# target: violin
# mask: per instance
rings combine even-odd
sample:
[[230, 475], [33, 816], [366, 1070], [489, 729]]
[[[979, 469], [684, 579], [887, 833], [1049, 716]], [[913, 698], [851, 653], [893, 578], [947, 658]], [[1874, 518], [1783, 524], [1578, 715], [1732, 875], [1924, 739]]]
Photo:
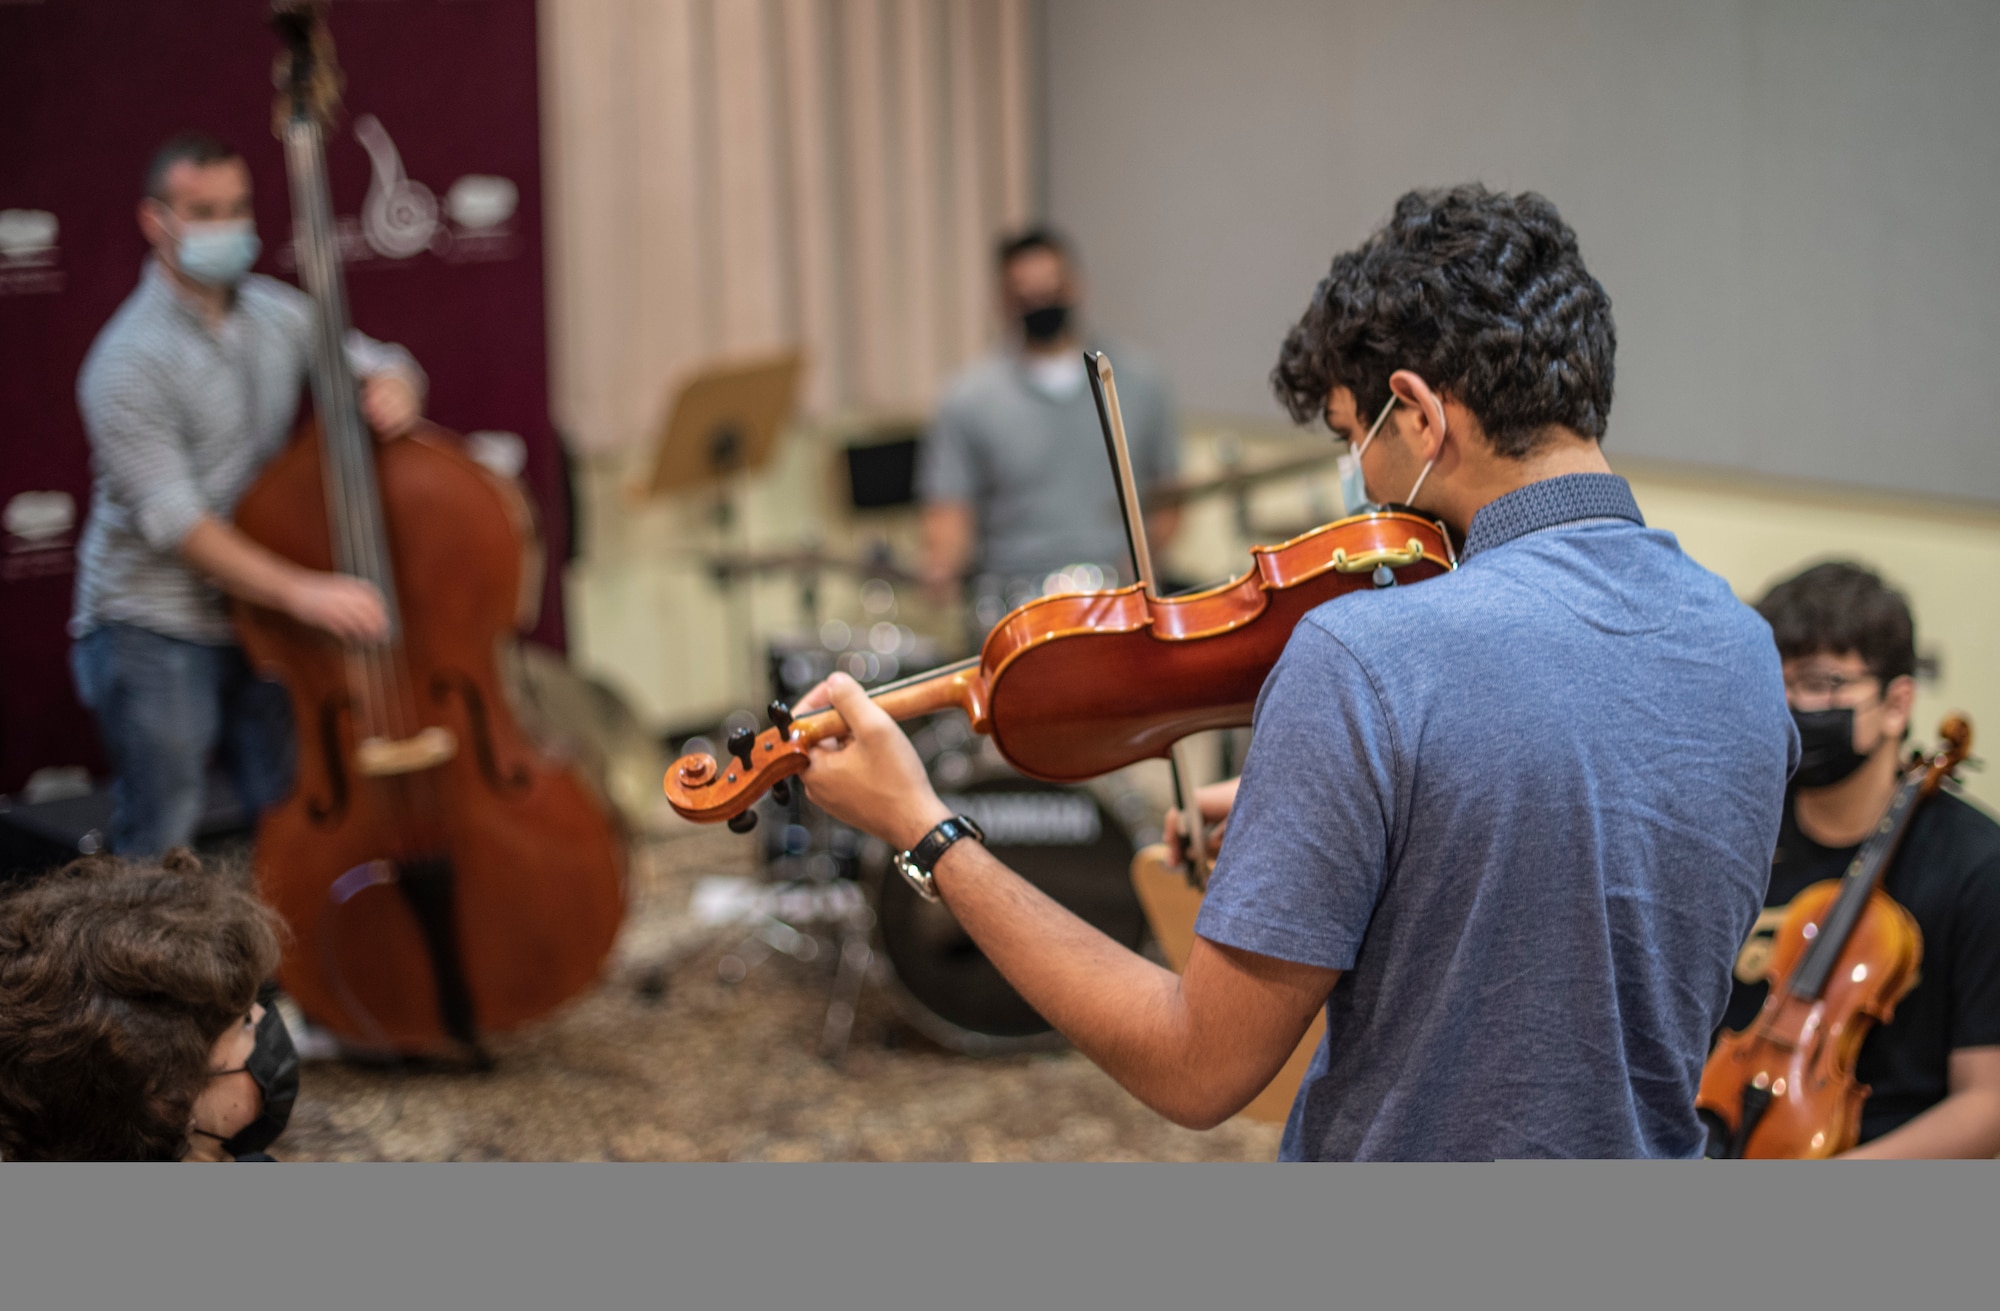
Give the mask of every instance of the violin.
[[285, 143], [302, 280], [314, 302], [319, 347], [312, 372], [316, 414], [238, 504], [237, 528], [272, 552], [314, 570], [337, 569], [375, 584], [389, 609], [391, 636], [383, 646], [351, 647], [267, 608], [238, 606], [236, 624], [251, 660], [286, 683], [299, 740], [294, 791], [260, 818], [255, 860], [258, 891], [290, 927], [277, 978], [307, 1014], [347, 1043], [382, 1053], [465, 1056], [484, 1064], [481, 1037], [542, 1016], [596, 981], [624, 914], [624, 843], [607, 808], [574, 770], [541, 752], [511, 716], [495, 656], [511, 636], [536, 571], [527, 506], [516, 488], [460, 453], [452, 436], [433, 425], [378, 448], [359, 413], [357, 388], [342, 346], [349, 327], [322, 139], [337, 102], [337, 78], [319, 2], [278, 0], [273, 21], [285, 38], [277, 128]]
[[[874, 690], [870, 698], [898, 721], [954, 707], [1021, 773], [1047, 781], [1075, 783], [1150, 758], [1173, 758], [1183, 739], [1196, 732], [1249, 725], [1258, 693], [1300, 619], [1312, 608], [1346, 593], [1427, 579], [1457, 567], [1444, 525], [1415, 514], [1386, 510], [1344, 518], [1278, 545], [1253, 547], [1251, 569], [1225, 584], [1189, 594], [1158, 596], [1143, 532], [1109, 360], [1095, 353], [1086, 357], [1111, 456], [1139, 582], [1112, 590], [1054, 594], [1030, 601], [1005, 616], [986, 638], [978, 656]], [[812, 745], [845, 735], [848, 727], [832, 708], [794, 717], [782, 702], [771, 703], [771, 727], [758, 734], [741, 727], [727, 738], [728, 764], [702, 752], [684, 757], [665, 776], [664, 791], [675, 812], [700, 823], [727, 820], [739, 833], [755, 826], [752, 804], [768, 790], [786, 800], [790, 777], [806, 770]], [[1206, 847], [1186, 799], [1191, 882], [1204, 884]], [[1176, 789], [1188, 771], [1176, 761]]]
[[1768, 976], [1771, 988], [1757, 1016], [1743, 1031], [1724, 1034], [1708, 1058], [1698, 1092], [1697, 1110], [1721, 1130], [1727, 1158], [1816, 1159], [1833, 1157], [1856, 1145], [1862, 1105], [1870, 1090], [1854, 1077], [1860, 1047], [1873, 1025], [1890, 1021], [1896, 1005], [1916, 984], [1924, 947], [1915, 918], [1878, 886], [1917, 811], [1969, 755], [1972, 729], [1962, 716], [1950, 716], [1939, 727], [1944, 745], [1930, 757], [1915, 756], [1884, 817], [1841, 877], [1813, 884], [1796, 896], [1774, 938]]

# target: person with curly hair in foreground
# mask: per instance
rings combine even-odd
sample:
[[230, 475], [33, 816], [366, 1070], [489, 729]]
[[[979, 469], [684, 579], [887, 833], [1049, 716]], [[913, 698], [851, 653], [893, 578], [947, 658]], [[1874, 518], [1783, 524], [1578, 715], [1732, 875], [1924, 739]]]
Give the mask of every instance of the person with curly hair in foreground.
[[1576, 236], [1544, 197], [1465, 187], [1403, 195], [1384, 227], [1335, 260], [1283, 345], [1272, 383], [1296, 422], [1324, 421], [1352, 446], [1363, 500], [1397, 502], [1443, 523], [1462, 546], [1460, 568], [1428, 582], [1350, 593], [1307, 614], [1263, 687], [1242, 778], [1206, 791], [1200, 804], [1228, 826], [1183, 972], [1177, 976], [1116, 944], [995, 860], [937, 798], [908, 739], [853, 681], [837, 675], [798, 706], [836, 705], [852, 737], [817, 749], [804, 778], [814, 802], [907, 852], [904, 875], [934, 891], [1028, 1002], [1135, 1095], [1177, 1123], [1206, 1128], [1239, 1111], [1271, 1081], [1322, 1008], [1327, 1028], [1292, 1108], [1280, 1151], [1285, 1159], [1484, 1159], [1530, 1157], [1699, 1157], [1705, 1137], [1693, 1103], [1710, 1035], [1728, 1000], [1732, 960], [1759, 908], [1797, 742], [1768, 625], [1643, 518], [1628, 485], [1604, 461], [1616, 342], [1608, 294], [1584, 266]]
[[281, 1130], [295, 1093], [297, 1063], [280, 1018], [258, 999], [280, 956], [276, 918], [255, 898], [178, 848], [156, 863], [87, 859], [0, 896], [0, 1161], [270, 1159], [261, 1150]]

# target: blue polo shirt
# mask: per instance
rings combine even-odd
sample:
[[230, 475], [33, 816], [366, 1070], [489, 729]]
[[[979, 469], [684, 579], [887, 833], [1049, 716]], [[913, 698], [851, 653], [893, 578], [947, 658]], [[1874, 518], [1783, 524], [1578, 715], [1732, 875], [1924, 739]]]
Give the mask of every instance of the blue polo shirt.
[[1344, 971], [1327, 1002], [1327, 1030], [1290, 1113], [1282, 1159], [1505, 1159], [1535, 1157], [1699, 1157], [1704, 1137], [1693, 1104], [1709, 1040], [1728, 1000], [1732, 963], [1761, 906], [1797, 746], [1769, 626], [1663, 532], [1647, 529], [1623, 478], [1587, 473], [1538, 482], [1493, 501], [1474, 517], [1458, 571], [1420, 584], [1343, 597], [1308, 614], [1262, 689], [1238, 798], [1196, 930], [1216, 943]]

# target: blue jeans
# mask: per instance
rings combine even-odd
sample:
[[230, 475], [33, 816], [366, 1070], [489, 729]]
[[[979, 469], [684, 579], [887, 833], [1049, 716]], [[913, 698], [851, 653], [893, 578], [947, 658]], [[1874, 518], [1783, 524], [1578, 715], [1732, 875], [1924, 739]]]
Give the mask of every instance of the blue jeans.
[[128, 625], [106, 624], [85, 635], [71, 650], [72, 666], [81, 700], [93, 713], [114, 766], [112, 844], [115, 853], [145, 858], [193, 842], [203, 810], [205, 784], [211, 758], [220, 765], [251, 815], [285, 795], [292, 783], [293, 735], [289, 703], [281, 685], [256, 677], [240, 648], [187, 642]]

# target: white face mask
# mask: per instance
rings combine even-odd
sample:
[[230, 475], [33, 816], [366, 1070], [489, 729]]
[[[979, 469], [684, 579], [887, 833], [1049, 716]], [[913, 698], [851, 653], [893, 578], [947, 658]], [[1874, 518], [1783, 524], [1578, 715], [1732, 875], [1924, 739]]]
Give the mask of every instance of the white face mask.
[[259, 255], [261, 246], [252, 220], [242, 219], [201, 222], [190, 221], [179, 224], [175, 259], [182, 273], [200, 283], [221, 288], [233, 287], [247, 274]]
[[[1354, 515], [1372, 512], [1381, 508], [1368, 497], [1361, 460], [1397, 403], [1398, 397], [1392, 394], [1361, 441], [1351, 452], [1338, 457], [1337, 464], [1346, 515]], [[1434, 464], [1434, 460], [1427, 462], [1403, 504], [1411, 505]]]

